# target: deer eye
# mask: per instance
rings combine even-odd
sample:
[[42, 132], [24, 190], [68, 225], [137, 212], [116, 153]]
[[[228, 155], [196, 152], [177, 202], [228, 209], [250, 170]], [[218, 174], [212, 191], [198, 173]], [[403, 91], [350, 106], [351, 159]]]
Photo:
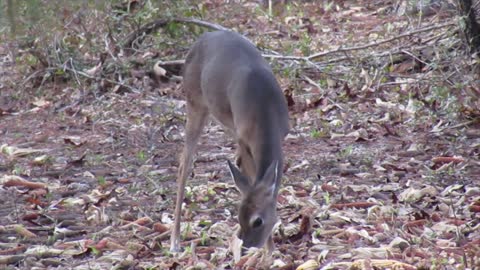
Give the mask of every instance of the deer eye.
[[257, 228], [263, 225], [263, 220], [259, 217], [258, 217], [253, 221], [252, 226], [253, 228]]

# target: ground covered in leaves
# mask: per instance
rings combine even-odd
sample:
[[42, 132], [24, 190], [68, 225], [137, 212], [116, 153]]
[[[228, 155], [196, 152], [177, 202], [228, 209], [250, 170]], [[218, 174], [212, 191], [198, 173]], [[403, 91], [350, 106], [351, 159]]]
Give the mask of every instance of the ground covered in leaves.
[[[236, 259], [232, 252], [239, 194], [227, 172], [226, 159], [233, 159], [235, 144], [214, 121], [208, 125], [202, 137], [192, 176], [187, 184], [182, 230], [184, 253], [169, 253], [169, 240], [173, 214], [178, 153], [182, 150], [185, 115], [181, 85], [170, 80], [154, 80], [148, 73], [147, 60], [182, 60], [200, 26], [175, 25], [182, 31], [158, 29], [159, 36], [174, 32], [162, 48], [150, 46], [158, 36], [146, 36], [133, 54], [121, 54], [105, 37], [106, 51], [86, 51], [79, 41], [69, 41], [68, 46], [77, 46], [84, 66], [69, 64], [59, 68], [26, 63], [32, 52], [20, 52], [15, 65], [7, 45], [0, 45], [0, 251], [0, 268], [5, 269], [480, 269], [480, 85], [473, 69], [476, 60], [469, 55], [458, 28], [460, 18], [448, 7], [422, 16], [401, 5], [394, 10], [390, 1], [341, 1], [337, 4], [309, 1], [272, 6], [271, 13], [255, 0], [228, 4], [223, 1], [204, 1], [195, 7], [205, 21], [214, 22], [243, 33], [261, 49], [272, 64], [289, 104], [292, 129], [284, 143], [285, 163], [283, 184], [278, 199], [279, 223], [275, 231], [276, 251], [270, 256], [260, 249]], [[94, 22], [65, 26], [64, 31], [93, 31]], [[120, 82], [118, 63], [129, 62], [127, 75]], [[142, 12], [145, 6], [134, 8], [130, 12]], [[189, 33], [188, 39], [178, 33]]]

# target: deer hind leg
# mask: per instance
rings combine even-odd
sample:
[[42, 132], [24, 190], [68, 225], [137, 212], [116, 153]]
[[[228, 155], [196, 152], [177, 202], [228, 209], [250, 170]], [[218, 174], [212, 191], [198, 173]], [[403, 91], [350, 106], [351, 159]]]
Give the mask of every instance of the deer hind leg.
[[180, 159], [180, 163], [177, 178], [177, 192], [176, 205], [174, 215], [175, 218], [173, 230], [171, 236], [171, 242], [170, 251], [175, 252], [180, 251], [180, 227], [182, 204], [184, 197], [185, 186], [188, 175], [191, 173], [193, 162], [193, 157], [196, 151], [197, 144], [202, 131], [205, 125], [208, 114], [208, 109], [203, 106], [188, 102], [187, 105], [187, 119], [185, 133], [185, 144]]

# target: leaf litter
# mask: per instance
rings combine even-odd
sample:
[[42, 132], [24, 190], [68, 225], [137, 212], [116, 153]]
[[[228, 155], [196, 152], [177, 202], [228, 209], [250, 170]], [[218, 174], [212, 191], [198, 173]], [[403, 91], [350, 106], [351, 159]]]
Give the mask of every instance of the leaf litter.
[[[270, 257], [263, 249], [252, 249], [242, 256], [239, 239], [235, 237], [238, 193], [227, 173], [225, 159], [232, 159], [235, 145], [215, 122], [208, 125], [201, 140], [193, 174], [187, 185], [182, 227], [182, 253], [173, 256], [168, 250], [173, 213], [177, 159], [183, 143], [184, 103], [178, 87], [171, 83], [160, 85], [160, 90], [141, 80], [131, 79], [143, 92], [123, 91], [121, 86], [85, 103], [71, 102], [79, 92], [66, 84], [62, 96], [34, 98], [29, 107], [15, 106], [0, 114], [2, 130], [0, 162], [0, 215], [0, 263], [11, 269], [292, 269], [475, 269], [480, 264], [480, 159], [479, 124], [446, 113], [456, 101], [431, 95], [418, 82], [436, 74], [427, 69], [415, 70], [415, 62], [386, 68], [412, 78], [396, 77], [389, 82], [402, 87], [389, 89], [375, 70], [350, 68], [343, 61], [321, 72], [312, 72], [305, 81], [291, 76], [280, 79], [284, 89], [294, 84], [291, 112], [293, 130], [285, 142], [286, 169], [284, 182], [278, 198], [279, 223], [274, 234], [276, 249]], [[337, 5], [331, 10], [308, 3], [298, 4], [304, 16], [288, 16], [278, 22], [264, 15], [254, 17], [256, 4], [229, 6], [218, 1], [206, 1], [205, 4], [222, 11], [227, 26], [237, 27], [259, 44], [285, 51], [290, 43], [294, 55], [340, 49], [346, 44], [367, 44], [386, 34], [378, 25], [387, 24], [398, 31], [409, 24], [398, 16], [381, 16], [382, 7], [375, 7], [359, 0], [357, 5]], [[84, 70], [90, 77], [101, 72], [101, 63], [96, 63]], [[306, 33], [312, 35], [307, 48], [299, 47]], [[72, 105], [60, 113], [53, 108], [62, 103]], [[475, 113], [474, 107], [465, 107], [468, 112]], [[258, 34], [271, 32], [274, 37]], [[352, 36], [352, 27], [358, 31]], [[350, 81], [340, 82], [350, 76]]]

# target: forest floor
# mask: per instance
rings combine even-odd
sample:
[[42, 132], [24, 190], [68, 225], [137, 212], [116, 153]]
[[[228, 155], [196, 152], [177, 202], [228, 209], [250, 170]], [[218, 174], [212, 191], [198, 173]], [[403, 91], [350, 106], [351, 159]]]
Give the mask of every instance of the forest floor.
[[[284, 143], [285, 163], [283, 184], [278, 197], [279, 224], [274, 235], [276, 249], [270, 257], [262, 250], [253, 250], [239, 260], [232, 253], [239, 195], [228, 172], [226, 160], [233, 160], [235, 144], [215, 121], [208, 124], [201, 139], [192, 175], [188, 181], [182, 221], [182, 253], [169, 253], [170, 228], [172, 224], [179, 153], [183, 146], [185, 107], [181, 85], [173, 82], [153, 83], [148, 76], [136, 77], [132, 67], [132, 89], [113, 84], [96, 91], [85, 90], [84, 79], [58, 80], [32, 77], [23, 73], [30, 70], [13, 63], [8, 47], [0, 45], [0, 268], [5, 269], [480, 269], [480, 85], [469, 67], [470, 59], [456, 30], [458, 18], [451, 12], [442, 11], [420, 18], [395, 11], [383, 1], [353, 1], [329, 7], [308, 2], [290, 5], [290, 10], [275, 8], [272, 20], [255, 1], [227, 4], [223, 1], [205, 1], [208, 11], [204, 19], [242, 32], [267, 54], [305, 56], [324, 52], [321, 56], [311, 58], [312, 65], [286, 59], [268, 57], [288, 100], [292, 128]], [[170, 50], [150, 53], [161, 57], [176, 49], [177, 55], [184, 56], [189, 46], [173, 46]], [[412, 32], [423, 28], [420, 36]]]

